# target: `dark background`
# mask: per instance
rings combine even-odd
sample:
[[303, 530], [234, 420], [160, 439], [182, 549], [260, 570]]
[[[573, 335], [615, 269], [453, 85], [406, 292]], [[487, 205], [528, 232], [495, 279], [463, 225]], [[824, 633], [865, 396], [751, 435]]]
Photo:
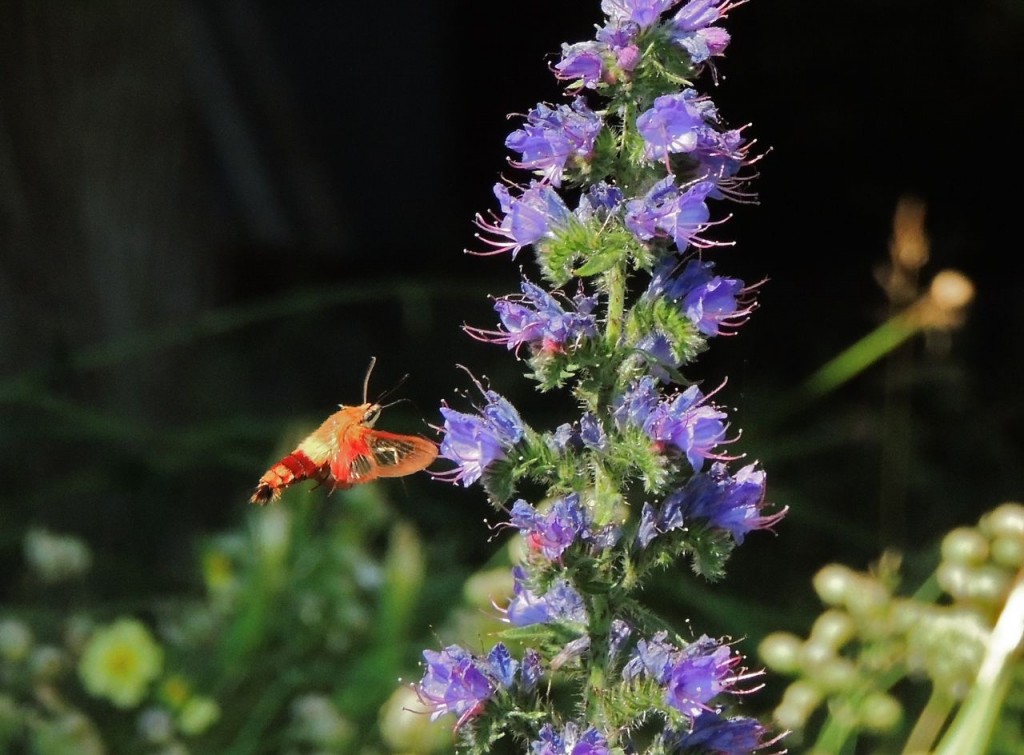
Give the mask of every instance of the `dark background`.
[[[195, 588], [194, 536], [238, 524], [251, 488], [274, 455], [340, 403], [357, 402], [369, 356], [379, 359], [371, 390], [383, 391], [411, 372], [382, 425], [399, 431], [428, 432], [441, 399], [456, 403], [469, 381], [456, 363], [487, 377], [540, 429], [572, 411], [562, 396], [536, 398], [511, 355], [467, 338], [458, 326], [494, 322], [487, 296], [512, 292], [530, 256], [473, 258], [473, 214], [494, 209], [491, 187], [506, 167], [506, 115], [561, 96], [547, 68], [562, 41], [587, 40], [600, 19], [599, 2], [160, 2], [48, 1], [0, 5], [0, 498], [0, 573], [18, 573], [24, 529], [33, 525], [81, 535], [95, 548], [98, 598]], [[722, 396], [745, 431], [738, 448], [766, 463], [774, 501], [793, 507], [777, 538], [757, 534], [738, 552], [728, 589], [764, 602], [813, 601], [806, 580], [822, 563], [839, 557], [862, 569], [888, 539], [913, 551], [1004, 500], [1022, 496], [1024, 319], [1019, 300], [1020, 96], [1024, 59], [1024, 6], [1014, 0], [815, 3], [757, 0], [734, 11], [727, 25], [734, 37], [716, 87], [703, 80], [725, 117], [771, 150], [760, 166], [760, 206], [739, 206], [725, 231], [737, 247], [716, 252], [720, 271], [752, 281], [768, 276], [754, 320], [733, 339], [719, 339], [691, 375], [715, 384], [730, 376]], [[883, 320], [887, 302], [873, 275], [886, 256], [895, 202], [909, 193], [926, 201], [933, 256], [924, 277], [949, 266], [970, 275], [978, 292], [965, 326], [948, 337], [910, 343], [895, 390], [876, 367], [778, 425], [759, 424], [797, 381]], [[399, 511], [471, 568], [489, 555], [483, 496], [417, 477], [391, 488]], [[907, 433], [894, 527], [879, 535], [886, 402], [896, 391]], [[29, 599], [14, 579], [0, 579], [0, 598]]]

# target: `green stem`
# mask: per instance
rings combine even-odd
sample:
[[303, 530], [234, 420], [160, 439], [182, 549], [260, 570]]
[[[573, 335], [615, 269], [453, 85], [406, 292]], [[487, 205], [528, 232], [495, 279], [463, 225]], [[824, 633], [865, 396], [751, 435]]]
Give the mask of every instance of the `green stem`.
[[762, 427], [769, 427], [782, 421], [847, 382], [884, 357], [916, 333], [921, 328], [910, 315], [904, 314], [891, 318], [850, 346], [817, 370], [794, 391], [781, 400], [777, 401], [770, 415], [762, 420]]
[[814, 752], [839, 754], [843, 752], [855, 730], [852, 724], [853, 717], [848, 710], [845, 714], [832, 711], [822, 727], [812, 750]]
[[902, 755], [912, 755], [930, 752], [935, 739], [946, 721], [954, 704], [954, 698], [934, 687], [927, 703], [918, 718], [910, 734], [902, 751]]
[[885, 322], [849, 347], [820, 368], [807, 379], [801, 388], [804, 398], [817, 398], [826, 394], [848, 381], [893, 350], [919, 330], [918, 326], [907, 316], [896, 316]]
[[605, 274], [605, 283], [608, 295], [607, 316], [605, 338], [608, 345], [614, 347], [618, 342], [621, 335], [624, 320], [626, 281], [625, 262], [619, 262]]

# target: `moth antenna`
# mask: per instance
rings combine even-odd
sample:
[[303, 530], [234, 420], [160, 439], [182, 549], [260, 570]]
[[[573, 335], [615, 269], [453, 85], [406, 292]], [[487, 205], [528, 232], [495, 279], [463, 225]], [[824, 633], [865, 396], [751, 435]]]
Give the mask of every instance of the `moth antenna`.
[[376, 356], [371, 356], [369, 364], [364, 378], [363, 391], [363, 404], [367, 403], [368, 391], [368, 386], [371, 374], [376, 362]]
[[384, 392], [378, 397], [377, 401], [382, 407], [394, 405], [397, 401], [386, 404], [381, 404], [382, 401], [401, 387], [409, 377], [409, 373], [405, 373], [394, 386]]

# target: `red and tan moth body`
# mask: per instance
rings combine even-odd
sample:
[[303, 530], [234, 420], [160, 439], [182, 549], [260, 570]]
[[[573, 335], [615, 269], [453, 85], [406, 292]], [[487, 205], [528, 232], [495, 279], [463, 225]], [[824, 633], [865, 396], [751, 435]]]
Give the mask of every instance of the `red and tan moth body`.
[[[309, 479], [326, 485], [331, 489], [344, 489], [379, 478], [405, 476], [423, 470], [431, 464], [438, 455], [438, 448], [431, 440], [417, 436], [392, 433], [373, 429], [382, 408], [380, 404], [365, 401], [366, 387], [364, 383], [364, 403], [357, 406], [342, 406], [307, 437], [291, 452], [271, 467], [260, 479], [249, 501], [256, 504], [265, 504], [279, 497], [281, 490], [290, 485]], [[375, 361], [371, 361], [366, 381]]]

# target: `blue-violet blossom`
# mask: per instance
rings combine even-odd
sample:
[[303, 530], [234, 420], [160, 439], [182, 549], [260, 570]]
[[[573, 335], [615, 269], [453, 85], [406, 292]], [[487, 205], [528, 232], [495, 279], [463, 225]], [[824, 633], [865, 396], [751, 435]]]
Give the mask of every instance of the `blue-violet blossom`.
[[477, 415], [462, 413], [445, 406], [440, 410], [444, 419], [444, 437], [440, 445], [440, 456], [454, 462], [458, 465], [454, 470], [436, 475], [468, 487], [479, 479], [491, 464], [505, 458], [508, 452], [523, 438], [525, 431], [523, 423], [516, 409], [509, 401], [490, 389], [483, 392], [487, 402]]
[[521, 154], [523, 159], [511, 163], [514, 167], [535, 170], [541, 175], [542, 179], [554, 186], [560, 186], [565, 168], [570, 159], [585, 161], [590, 157], [598, 134], [603, 126], [601, 117], [589, 109], [581, 98], [577, 98], [570, 107], [563, 105], [553, 108], [542, 103], [537, 105], [527, 116], [527, 122], [523, 127], [511, 133], [506, 140], [506, 147]]

